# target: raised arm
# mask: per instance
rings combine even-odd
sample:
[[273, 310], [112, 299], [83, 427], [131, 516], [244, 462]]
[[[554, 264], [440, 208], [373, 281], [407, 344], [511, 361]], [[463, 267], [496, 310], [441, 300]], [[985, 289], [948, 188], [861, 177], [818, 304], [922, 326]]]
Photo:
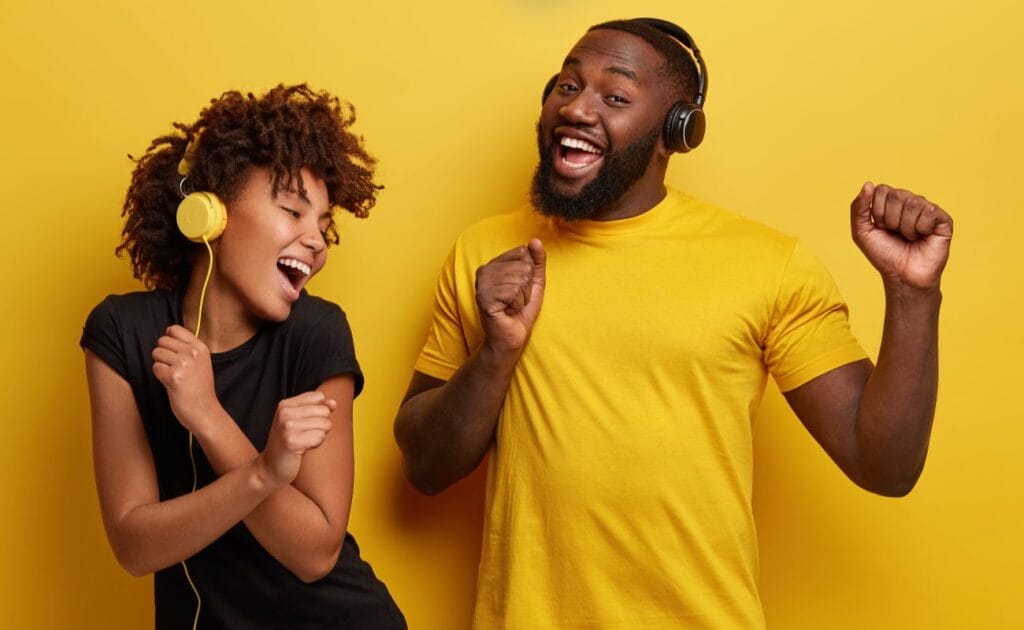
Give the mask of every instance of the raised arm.
[[[279, 449], [290, 455], [297, 474], [291, 484], [282, 486], [243, 518], [245, 525], [267, 551], [303, 581], [311, 582], [326, 576], [336, 564], [342, 546], [350, 512], [353, 482], [352, 409], [354, 383], [352, 377], [342, 376], [328, 379], [315, 391], [284, 400], [279, 406], [267, 449]], [[223, 423], [212, 434], [201, 437], [200, 442], [214, 470], [219, 474], [227, 474], [259, 455], [251, 443], [232, 421]], [[291, 432], [288, 425], [314, 414], [328, 421], [325, 429], [316, 428]], [[320, 445], [297, 457], [288, 440], [302, 440], [307, 438], [321, 439]], [[337, 401], [331, 410], [323, 402]], [[315, 435], [302, 435], [311, 430]]]
[[265, 450], [261, 455], [216, 399], [208, 348], [185, 328], [173, 325], [159, 341], [153, 353], [155, 374], [166, 387], [172, 408], [180, 422], [194, 434], [217, 475], [227, 475], [257, 458], [273, 463], [274, 476], [289, 481], [243, 517], [245, 525], [264, 548], [303, 581], [310, 582], [324, 577], [335, 565], [346, 531], [352, 492], [353, 466], [351, 417], [354, 382], [350, 376], [339, 376], [327, 380], [316, 389], [279, 402]]
[[940, 207], [908, 191], [867, 183], [850, 206], [853, 239], [882, 277], [886, 300], [884, 328], [876, 367], [866, 360], [835, 369], [785, 394], [788, 402], [811, 433], [846, 474], [863, 488], [888, 496], [903, 496], [913, 488], [923, 468], [934, 415], [938, 369], [938, 317], [941, 300], [940, 279], [948, 257], [953, 228], [952, 219]]
[[484, 331], [484, 341], [447, 382], [416, 372], [397, 415], [394, 428], [396, 440], [403, 454], [403, 465], [406, 476], [415, 487], [425, 494], [436, 494], [473, 471], [483, 458], [493, 440], [501, 407], [516, 365], [526, 345], [541, 308], [545, 285], [545, 252], [540, 241], [534, 238], [528, 245], [505, 252], [480, 268], [476, 275], [476, 301]]
[[[93, 460], [103, 522], [115, 556], [124, 568], [134, 575], [141, 575], [165, 568], [194, 555], [237, 523], [286, 481], [275, 478], [263, 460], [253, 458], [197, 492], [161, 502], [153, 460], [131, 388], [123, 378], [93, 353], [86, 351], [86, 367], [90, 396], [93, 431]], [[182, 442], [183, 454], [188, 445]]]

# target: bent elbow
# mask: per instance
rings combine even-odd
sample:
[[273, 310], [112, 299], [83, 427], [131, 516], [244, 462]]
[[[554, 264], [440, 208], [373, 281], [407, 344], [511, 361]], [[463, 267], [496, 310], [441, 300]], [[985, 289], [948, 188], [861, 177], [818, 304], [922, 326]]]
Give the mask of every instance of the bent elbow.
[[424, 482], [417, 482], [410, 480], [413, 486], [417, 491], [426, 496], [435, 496], [441, 493], [446, 488], [439, 485], [434, 485]]
[[452, 483], [444, 483], [439, 481], [426, 466], [415, 466], [410, 463], [409, 459], [404, 457], [402, 466], [404, 475], [412, 487], [422, 494], [428, 496], [435, 496], [447, 488]]
[[153, 572], [144, 567], [125, 562], [119, 562], [120, 566], [133, 577], [139, 578], [148, 575]]
[[343, 539], [333, 551], [323, 554], [312, 554], [313, 558], [310, 562], [306, 563], [302, 566], [296, 568], [293, 572], [299, 580], [306, 584], [311, 584], [320, 580], [326, 577], [333, 571], [337, 564], [343, 543]]
[[890, 498], [901, 498], [907, 496], [913, 489], [916, 486], [917, 476], [909, 479], [891, 481], [888, 483], [874, 490], [875, 493]]
[[427, 475], [422, 474], [418, 474], [412, 471], [410, 467], [406, 466], [404, 470], [406, 478], [415, 490], [424, 495], [429, 496], [435, 496], [446, 488], [438, 484]]
[[914, 472], [900, 475], [892, 475], [880, 478], [856, 480], [857, 484], [864, 489], [878, 495], [891, 498], [901, 498], [906, 496], [914, 489], [922, 471], [918, 470]]
[[134, 577], [143, 577], [157, 570], [134, 555], [126, 550], [113, 547], [113, 551], [118, 564], [128, 573]]

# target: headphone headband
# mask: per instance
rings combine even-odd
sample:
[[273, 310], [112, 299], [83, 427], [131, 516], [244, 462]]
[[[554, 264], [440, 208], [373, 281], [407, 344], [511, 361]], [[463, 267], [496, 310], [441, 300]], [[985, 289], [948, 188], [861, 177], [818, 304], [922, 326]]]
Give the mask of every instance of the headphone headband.
[[[682, 28], [671, 22], [655, 18], [635, 18], [623, 21], [641, 25], [653, 29], [674, 40], [682, 47], [686, 49], [697, 71], [697, 80], [696, 93], [692, 102], [685, 100], [678, 101], [670, 108], [663, 125], [662, 136], [666, 146], [670, 151], [684, 153], [696, 148], [702, 141], [705, 133], [705, 117], [702, 107], [705, 101], [708, 82], [707, 66], [692, 37]], [[545, 85], [542, 95], [542, 104], [546, 101], [557, 85], [559, 74], [554, 74]]]
[[707, 67], [698, 47], [692, 37], [681, 27], [671, 22], [657, 18], [635, 18], [629, 21], [641, 23], [651, 27], [661, 32], [675, 40], [685, 48], [690, 54], [698, 71], [698, 83], [694, 100], [694, 104], [698, 107], [702, 107], [705, 100], [708, 82], [707, 73]]

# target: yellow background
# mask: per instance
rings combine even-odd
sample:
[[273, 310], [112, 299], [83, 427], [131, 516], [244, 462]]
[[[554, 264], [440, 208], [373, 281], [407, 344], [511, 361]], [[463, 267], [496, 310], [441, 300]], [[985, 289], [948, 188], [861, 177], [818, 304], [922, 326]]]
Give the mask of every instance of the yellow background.
[[385, 188], [369, 222], [343, 221], [342, 244], [311, 290], [341, 304], [350, 316], [369, 387], [356, 404], [357, 482], [351, 527], [368, 559], [399, 601], [414, 629], [465, 629], [470, 614], [479, 537], [482, 479], [479, 473], [433, 500], [413, 495], [402, 479], [390, 426], [426, 328], [435, 274], [456, 233], [474, 219], [507, 210], [523, 198], [535, 161], [534, 130], [541, 88], [587, 25], [615, 17], [654, 15], [678, 21], [694, 35], [710, 65], [707, 140], [696, 153], [674, 159], [668, 181], [690, 193], [800, 236], [829, 265], [851, 306], [853, 327], [870, 353], [878, 347], [883, 302], [879, 281], [848, 238], [848, 202], [866, 178], [920, 191], [955, 214], [957, 232], [944, 284], [939, 402], [930, 458], [917, 490], [902, 501], [873, 497], [848, 483], [795, 420], [776, 391], [768, 395], [758, 422], [755, 506], [760, 526], [763, 595], [769, 624], [776, 628], [1024, 628], [1020, 586], [1024, 582], [1022, 341], [1020, 148], [1024, 142], [1022, 7], [1008, 0], [974, 3], [941, 0], [834, 2], [636, 2], [560, 1], [342, 3], [338, 2], [124, 2], [5, 2], [0, 20], [0, 184], [3, 192], [2, 439], [0, 443], [0, 626], [8, 628], [138, 628], [151, 624], [151, 579], [132, 579], [116, 565], [102, 531], [92, 479], [87, 395], [78, 340], [85, 314], [107, 293], [136, 290], [127, 262], [112, 256], [121, 227], [120, 206], [132, 166], [128, 159], [176, 120], [191, 120], [210, 98], [229, 88], [262, 91], [278, 82], [308, 81], [352, 100]]

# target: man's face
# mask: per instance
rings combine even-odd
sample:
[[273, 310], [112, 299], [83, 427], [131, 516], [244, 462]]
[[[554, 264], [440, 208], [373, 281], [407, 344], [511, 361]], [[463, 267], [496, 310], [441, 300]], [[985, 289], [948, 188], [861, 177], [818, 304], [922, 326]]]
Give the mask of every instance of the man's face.
[[599, 29], [587, 33], [567, 55], [553, 92], [545, 101], [537, 128], [540, 159], [533, 180], [531, 195], [534, 204], [542, 213], [572, 219], [614, 217], [616, 208], [643, 189], [662, 186], [661, 175], [650, 168], [657, 154], [666, 159], [668, 154], [660, 140], [662, 124], [669, 104], [658, 77], [658, 68], [663, 62], [661, 55], [641, 38], [622, 31]]

